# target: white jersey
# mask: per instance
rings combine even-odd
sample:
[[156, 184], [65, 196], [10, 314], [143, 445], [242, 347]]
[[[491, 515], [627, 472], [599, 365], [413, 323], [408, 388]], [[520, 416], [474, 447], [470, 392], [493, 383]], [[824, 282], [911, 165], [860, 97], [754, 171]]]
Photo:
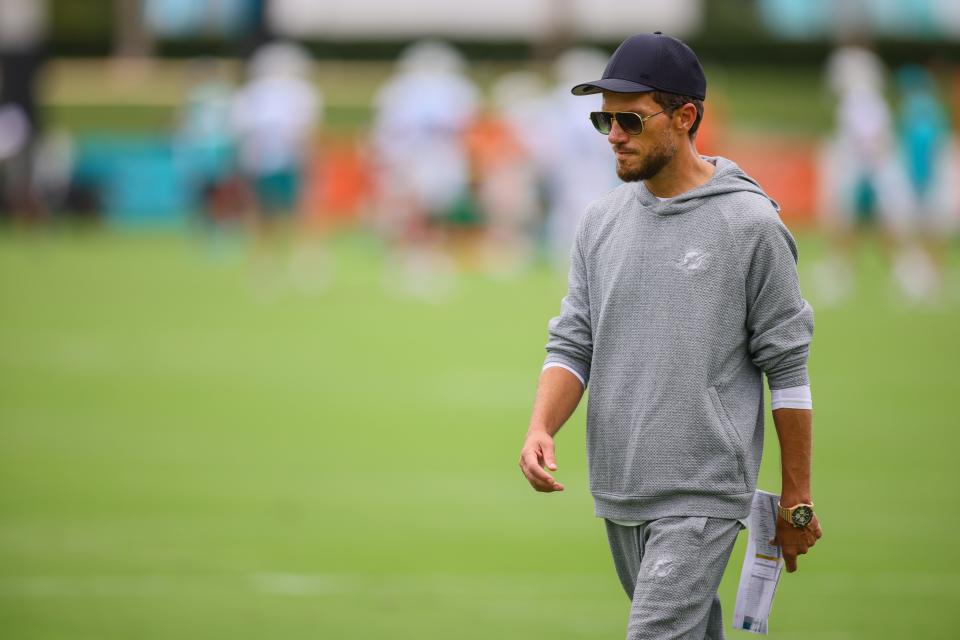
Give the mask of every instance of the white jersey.
[[620, 184], [615, 171], [615, 160], [607, 139], [593, 128], [588, 117], [589, 112], [600, 108], [600, 96], [572, 96], [567, 86], [560, 86], [543, 100], [540, 112], [543, 117], [531, 126], [538, 137], [531, 147], [548, 189], [549, 208], [547, 221], [550, 246], [557, 259], [565, 263], [580, 219], [591, 202], [604, 195]]
[[233, 109], [233, 124], [240, 142], [240, 164], [246, 171], [256, 174], [268, 173], [298, 166], [302, 161], [312, 130], [322, 108], [321, 99], [310, 83], [305, 80], [291, 76], [267, 76], [254, 79], [237, 94]]
[[462, 136], [477, 112], [478, 95], [475, 86], [461, 75], [449, 72], [413, 72], [400, 73], [385, 85], [376, 98], [377, 118], [373, 134], [374, 147], [393, 189], [408, 189], [419, 204], [437, 213], [449, 206], [465, 187], [468, 179], [468, 164]]

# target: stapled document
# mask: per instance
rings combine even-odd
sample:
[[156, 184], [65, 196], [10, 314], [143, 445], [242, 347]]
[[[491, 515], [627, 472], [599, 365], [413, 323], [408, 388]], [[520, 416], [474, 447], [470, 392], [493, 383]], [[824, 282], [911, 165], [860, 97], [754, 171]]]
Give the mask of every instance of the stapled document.
[[748, 523], [748, 542], [741, 573], [734, 614], [734, 628], [760, 634], [767, 634], [769, 618], [776, 589], [783, 567], [781, 548], [769, 543], [776, 536], [776, 526], [778, 495], [758, 490], [754, 495]]

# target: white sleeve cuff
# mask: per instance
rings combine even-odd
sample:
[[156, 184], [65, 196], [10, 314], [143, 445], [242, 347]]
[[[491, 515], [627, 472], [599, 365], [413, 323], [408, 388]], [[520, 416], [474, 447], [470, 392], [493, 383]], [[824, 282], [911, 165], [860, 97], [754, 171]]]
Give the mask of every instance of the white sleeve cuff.
[[788, 408], [801, 409], [812, 409], [812, 397], [809, 385], [781, 389], [771, 390], [772, 398], [772, 409]]
[[585, 388], [586, 384], [584, 379], [579, 373], [569, 366], [559, 362], [550, 362], [543, 365], [542, 371], [552, 367], [559, 367], [564, 369], [570, 372], [580, 381], [581, 385]]

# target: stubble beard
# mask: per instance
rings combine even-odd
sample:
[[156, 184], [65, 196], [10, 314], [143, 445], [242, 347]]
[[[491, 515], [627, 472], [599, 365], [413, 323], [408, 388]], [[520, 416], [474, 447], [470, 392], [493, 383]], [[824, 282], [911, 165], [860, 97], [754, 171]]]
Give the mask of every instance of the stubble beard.
[[670, 139], [660, 140], [645, 156], [635, 156], [640, 159], [639, 166], [629, 167], [622, 165], [618, 160], [616, 170], [619, 178], [625, 182], [633, 182], [649, 180], [657, 175], [675, 156], [677, 148]]

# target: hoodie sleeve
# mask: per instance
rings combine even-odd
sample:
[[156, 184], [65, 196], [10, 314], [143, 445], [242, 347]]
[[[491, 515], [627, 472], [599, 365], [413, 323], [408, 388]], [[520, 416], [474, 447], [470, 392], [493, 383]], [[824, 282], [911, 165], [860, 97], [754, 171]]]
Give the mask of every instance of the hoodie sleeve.
[[754, 363], [765, 372], [771, 390], [808, 385], [807, 359], [814, 326], [812, 308], [801, 296], [797, 271], [797, 249], [793, 238], [778, 217], [768, 217], [755, 227], [755, 242], [749, 255], [746, 280], [747, 328], [749, 335], [749, 349]]
[[593, 347], [593, 340], [590, 316], [587, 273], [582, 248], [583, 222], [581, 224], [571, 251], [567, 296], [562, 299], [560, 315], [551, 319], [548, 324], [548, 341], [546, 345], [547, 356], [543, 365], [562, 365], [571, 369], [580, 375], [585, 387], [589, 380]]

